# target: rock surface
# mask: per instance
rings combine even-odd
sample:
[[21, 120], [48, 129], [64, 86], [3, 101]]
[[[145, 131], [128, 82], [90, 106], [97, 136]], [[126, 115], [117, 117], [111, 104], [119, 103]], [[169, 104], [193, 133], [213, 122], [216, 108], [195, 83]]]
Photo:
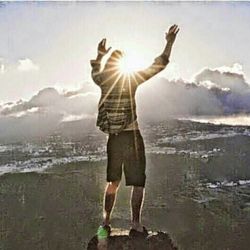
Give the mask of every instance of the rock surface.
[[112, 250], [177, 250], [177, 247], [174, 246], [173, 242], [168, 234], [163, 232], [149, 232], [149, 234], [147, 238], [138, 238], [140, 237], [135, 238], [129, 237], [129, 231], [120, 229], [112, 229], [112, 232], [110, 236], [107, 241], [107, 246], [98, 247], [98, 241], [96, 236], [93, 237], [88, 244], [88, 246], [87, 250], [105, 250], [103, 249]]

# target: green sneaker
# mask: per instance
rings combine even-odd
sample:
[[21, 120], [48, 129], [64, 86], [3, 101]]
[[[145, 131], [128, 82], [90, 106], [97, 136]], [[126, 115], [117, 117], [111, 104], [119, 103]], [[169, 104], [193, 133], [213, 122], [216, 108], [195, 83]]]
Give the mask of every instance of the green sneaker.
[[106, 225], [105, 226], [101, 225], [101, 227], [100, 225], [97, 231], [97, 236], [98, 240], [100, 240], [107, 239], [109, 236], [111, 232], [111, 230], [110, 226]]

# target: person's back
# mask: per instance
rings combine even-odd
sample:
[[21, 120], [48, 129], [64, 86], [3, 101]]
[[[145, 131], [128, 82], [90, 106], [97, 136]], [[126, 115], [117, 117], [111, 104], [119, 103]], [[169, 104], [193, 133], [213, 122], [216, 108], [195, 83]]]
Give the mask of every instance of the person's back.
[[130, 231], [131, 236], [141, 235], [146, 236], [147, 232], [146, 228], [141, 225], [141, 210], [144, 194], [144, 190], [146, 178], [145, 172], [146, 168], [146, 162], [144, 141], [140, 132], [137, 120], [135, 96], [136, 91], [139, 86], [165, 68], [168, 63], [173, 43], [179, 30], [176, 24], [170, 27], [166, 36], [167, 42], [166, 46], [162, 54], [155, 59], [152, 65], [143, 70], [134, 72], [130, 74], [125, 74], [120, 71], [119, 64], [122, 54], [119, 50], [114, 51], [109, 58], [106, 63], [103, 70], [101, 70], [101, 61], [104, 55], [108, 53], [111, 48], [106, 49], [106, 39], [103, 39], [98, 46], [98, 55], [95, 60], [91, 60], [92, 72], [92, 77], [94, 81], [101, 89], [101, 96], [98, 107], [98, 111], [97, 126], [99, 126], [100, 130], [108, 134], [107, 151], [108, 158], [107, 165], [107, 185], [104, 198], [104, 218], [103, 225], [99, 227], [97, 235], [101, 239], [110, 233], [110, 217], [115, 201], [116, 193], [120, 183], [123, 170], [125, 175], [126, 185], [133, 186], [131, 197], [132, 227]]
[[[98, 73], [93, 69], [92, 73], [94, 81], [101, 87], [101, 97], [99, 103], [99, 111], [97, 120], [97, 124], [104, 133], [118, 133], [124, 130], [138, 128], [136, 109], [135, 95], [137, 87], [158, 73], [165, 68], [169, 61], [167, 56], [163, 54], [157, 57], [153, 63], [146, 69], [128, 74], [121, 72], [119, 65], [119, 61], [122, 57], [122, 52], [115, 50], [108, 59], [103, 70], [102, 71], [98, 70]], [[130, 125], [134, 124], [134, 126]]]

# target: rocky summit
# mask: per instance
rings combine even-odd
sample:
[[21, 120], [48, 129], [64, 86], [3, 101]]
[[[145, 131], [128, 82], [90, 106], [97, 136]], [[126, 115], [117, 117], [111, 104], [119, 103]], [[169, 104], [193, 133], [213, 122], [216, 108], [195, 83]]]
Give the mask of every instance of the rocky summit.
[[130, 237], [129, 235], [129, 231], [120, 229], [114, 229], [108, 239], [107, 242], [106, 246], [98, 246], [98, 241], [96, 236], [93, 237], [88, 244], [88, 246], [87, 250], [126, 250], [177, 250], [177, 248], [168, 234], [164, 232], [149, 232], [149, 234], [146, 238], [142, 237]]

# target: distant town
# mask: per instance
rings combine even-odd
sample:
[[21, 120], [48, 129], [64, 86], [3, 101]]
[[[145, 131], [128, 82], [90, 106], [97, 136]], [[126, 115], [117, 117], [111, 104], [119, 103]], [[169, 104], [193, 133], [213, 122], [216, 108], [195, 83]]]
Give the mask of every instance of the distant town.
[[[13, 172], [41, 171], [51, 166], [73, 162], [90, 161], [98, 161], [106, 159], [106, 144], [108, 136], [102, 133], [91, 133], [77, 138], [77, 136], [71, 137], [66, 137], [59, 133], [55, 133], [41, 138], [37, 138], [33, 140], [17, 142], [8, 144], [0, 144], [0, 175], [9, 172]], [[223, 144], [219, 147], [200, 145], [199, 141], [215, 140], [219, 138], [225, 138], [237, 136], [250, 136], [250, 131], [248, 127], [236, 127], [217, 125], [203, 124], [185, 121], [170, 121], [154, 124], [149, 124], [144, 126], [141, 130], [145, 143], [146, 153], [158, 154], [179, 155], [185, 157], [194, 158], [198, 159], [204, 163], [208, 162], [213, 157], [217, 157], [222, 156], [225, 150]]]

